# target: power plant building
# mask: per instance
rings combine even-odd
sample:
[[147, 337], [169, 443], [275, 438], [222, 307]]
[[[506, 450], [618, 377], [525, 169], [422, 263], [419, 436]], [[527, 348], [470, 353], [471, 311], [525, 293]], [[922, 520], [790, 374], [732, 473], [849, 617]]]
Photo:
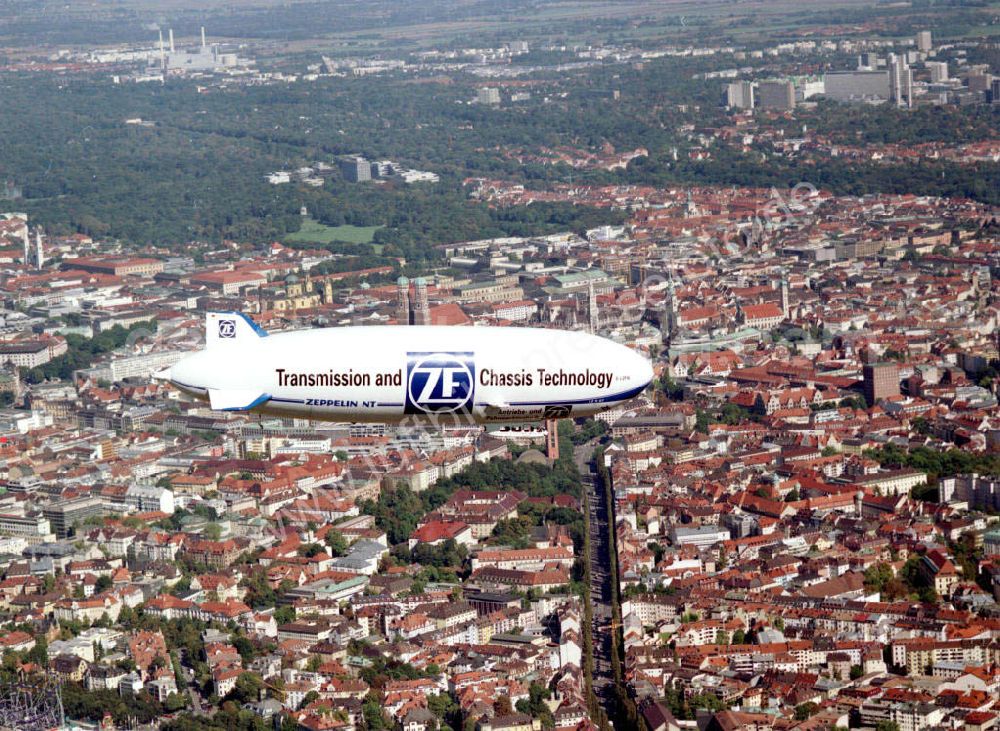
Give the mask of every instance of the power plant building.
[[160, 48], [160, 62], [161, 70], [165, 73], [210, 73], [229, 68], [240, 66], [242, 62], [236, 53], [223, 50], [221, 46], [217, 44], [208, 45], [206, 41], [205, 29], [201, 28], [201, 45], [194, 48], [184, 48], [177, 50], [174, 43], [173, 30], [169, 29], [169, 37], [168, 46], [164, 48], [164, 41], [161, 33], [159, 42]]

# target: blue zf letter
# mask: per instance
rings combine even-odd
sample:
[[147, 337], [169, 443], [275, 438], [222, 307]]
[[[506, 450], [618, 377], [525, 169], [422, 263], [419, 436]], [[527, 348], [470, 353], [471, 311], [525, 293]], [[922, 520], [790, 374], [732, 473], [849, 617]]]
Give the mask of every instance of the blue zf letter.
[[472, 353], [462, 352], [407, 353], [407, 372], [405, 414], [446, 413], [468, 413], [472, 409], [475, 384], [475, 365]]

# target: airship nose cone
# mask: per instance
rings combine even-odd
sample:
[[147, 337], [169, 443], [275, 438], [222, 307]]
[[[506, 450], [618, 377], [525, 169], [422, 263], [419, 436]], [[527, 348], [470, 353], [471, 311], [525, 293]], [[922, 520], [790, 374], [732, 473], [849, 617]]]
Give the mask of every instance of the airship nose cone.
[[634, 367], [632, 379], [636, 386], [642, 386], [644, 389], [652, 380], [654, 375], [652, 365], [649, 359], [642, 354], [636, 353], [636, 364]]

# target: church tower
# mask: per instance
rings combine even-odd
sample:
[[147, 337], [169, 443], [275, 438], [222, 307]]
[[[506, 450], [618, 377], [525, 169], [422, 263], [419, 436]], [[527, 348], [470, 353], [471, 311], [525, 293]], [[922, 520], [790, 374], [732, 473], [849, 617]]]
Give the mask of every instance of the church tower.
[[407, 325], [411, 324], [410, 304], [409, 293], [409, 281], [405, 276], [401, 276], [397, 281], [397, 294], [396, 317], [398, 325]]
[[431, 325], [430, 319], [427, 283], [425, 279], [421, 277], [416, 279], [414, 285], [413, 316], [413, 325]]
[[661, 329], [664, 342], [668, 343], [677, 330], [678, 324], [678, 317], [677, 300], [674, 281], [671, 278], [668, 284], [667, 294], [664, 301], [663, 310], [661, 317]]
[[596, 293], [593, 283], [591, 282], [588, 289], [588, 304], [589, 326], [589, 333], [596, 334], [599, 328], [599, 317]]

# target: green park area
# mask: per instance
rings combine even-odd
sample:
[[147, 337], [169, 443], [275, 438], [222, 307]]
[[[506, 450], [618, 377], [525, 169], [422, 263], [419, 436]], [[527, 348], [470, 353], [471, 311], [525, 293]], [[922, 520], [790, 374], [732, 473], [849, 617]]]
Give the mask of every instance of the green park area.
[[309, 243], [326, 244], [339, 241], [343, 242], [360, 244], [371, 243], [375, 233], [382, 226], [356, 226], [352, 225], [328, 226], [308, 217], [303, 222], [299, 230], [286, 236], [285, 242], [295, 244]]

